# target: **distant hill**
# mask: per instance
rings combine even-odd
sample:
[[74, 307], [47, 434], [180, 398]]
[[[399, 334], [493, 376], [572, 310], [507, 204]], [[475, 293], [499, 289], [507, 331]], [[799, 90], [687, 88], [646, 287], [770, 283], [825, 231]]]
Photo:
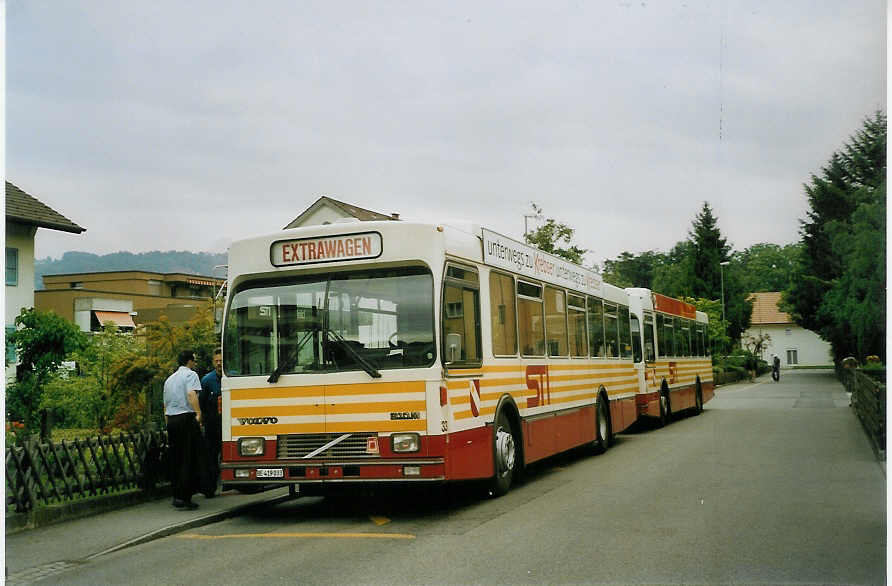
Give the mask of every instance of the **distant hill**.
[[177, 251], [154, 251], [141, 253], [119, 252], [102, 255], [83, 252], [67, 252], [59, 259], [48, 258], [35, 260], [35, 290], [44, 289], [42, 275], [135, 270], [139, 270], [163, 273], [179, 273], [223, 277], [224, 273], [220, 269], [215, 273], [212, 267], [228, 263], [227, 253], [220, 253]]

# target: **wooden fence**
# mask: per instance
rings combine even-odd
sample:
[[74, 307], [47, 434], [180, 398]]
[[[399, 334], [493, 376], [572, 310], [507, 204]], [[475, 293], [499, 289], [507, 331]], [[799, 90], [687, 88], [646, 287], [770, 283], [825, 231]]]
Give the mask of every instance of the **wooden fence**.
[[871, 376], [859, 369], [841, 369], [840, 377], [847, 390], [851, 395], [851, 404], [865, 429], [880, 459], [885, 461], [886, 443], [886, 400], [885, 371], [871, 371]]
[[168, 482], [166, 465], [167, 443], [166, 432], [152, 432], [144, 431], [54, 443], [27, 442], [23, 445], [6, 448], [6, 511], [20, 513], [31, 511], [39, 504], [50, 505], [138, 488], [151, 492], [159, 484]]

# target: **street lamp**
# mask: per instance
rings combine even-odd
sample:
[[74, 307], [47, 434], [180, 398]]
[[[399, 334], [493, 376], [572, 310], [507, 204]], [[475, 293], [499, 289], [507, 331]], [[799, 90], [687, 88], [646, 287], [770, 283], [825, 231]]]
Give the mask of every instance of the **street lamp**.
[[543, 217], [539, 214], [524, 214], [524, 238], [528, 233], [528, 219], [532, 218], [538, 220]]
[[725, 322], [725, 300], [724, 296], [723, 273], [723, 267], [729, 265], [730, 261], [719, 262], [720, 268], [721, 285], [722, 307], [722, 321]]

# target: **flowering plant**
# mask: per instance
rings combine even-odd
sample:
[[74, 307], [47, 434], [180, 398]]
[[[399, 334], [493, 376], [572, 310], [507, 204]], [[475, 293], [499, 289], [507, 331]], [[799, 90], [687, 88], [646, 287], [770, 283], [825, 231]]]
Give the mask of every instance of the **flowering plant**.
[[15, 421], [10, 421], [6, 423], [6, 431], [5, 435], [6, 439], [5, 444], [7, 447], [21, 444], [21, 440], [25, 437], [25, 425], [23, 422]]

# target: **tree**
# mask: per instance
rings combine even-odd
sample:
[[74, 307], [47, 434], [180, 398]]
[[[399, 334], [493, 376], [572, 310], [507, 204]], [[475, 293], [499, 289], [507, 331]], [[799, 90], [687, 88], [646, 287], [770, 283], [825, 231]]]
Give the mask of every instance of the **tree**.
[[646, 251], [637, 256], [629, 252], [622, 252], [617, 259], [604, 261], [603, 279], [607, 282], [620, 287], [637, 287], [653, 289], [653, 283], [656, 270], [665, 263], [666, 255], [653, 251]]
[[690, 248], [692, 271], [693, 295], [698, 297], [715, 298], [720, 295], [722, 278], [720, 264], [730, 259], [730, 247], [718, 228], [718, 220], [714, 215], [708, 202], [704, 202], [699, 213], [694, 219], [692, 229], [689, 233]]
[[664, 258], [664, 262], [655, 269], [653, 281], [653, 290], [672, 297], [680, 298], [693, 295], [693, 267], [692, 242], [685, 240], [677, 243]]
[[[576, 264], [582, 265], [584, 255], [589, 251], [572, 244], [572, 240], [575, 230], [564, 223], [559, 223], [553, 218], [548, 218], [544, 224], [535, 230], [524, 235], [526, 243], [534, 246], [543, 251], [562, 257]], [[537, 215], [541, 215], [542, 209], [534, 203], [533, 208]]]
[[885, 248], [886, 114], [878, 111], [863, 123], [862, 127], [839, 151], [834, 152], [819, 176], [813, 174], [809, 183], [804, 186], [809, 208], [800, 228], [802, 252], [793, 283], [784, 296], [784, 309], [791, 313], [796, 323], [816, 332], [831, 344], [836, 362], [851, 354], [863, 361], [867, 355], [885, 355]]
[[731, 260], [732, 264], [737, 265], [741, 268], [742, 287], [749, 293], [757, 292], [784, 291], [790, 288], [793, 282], [792, 278], [798, 261], [801, 248], [799, 244], [780, 245], [767, 243], [759, 243], [739, 252], [733, 252]]
[[706, 313], [709, 319], [708, 330], [708, 336], [712, 355], [718, 355], [727, 353], [731, 346], [731, 339], [728, 335], [728, 330], [727, 323], [722, 321], [722, 310], [720, 301], [701, 298], [693, 298], [687, 297], [683, 301], [693, 304], [697, 310]]
[[76, 325], [52, 312], [41, 312], [31, 308], [24, 308], [15, 320], [16, 329], [10, 336], [10, 341], [16, 346], [20, 362], [17, 371], [16, 382], [9, 390], [7, 398], [7, 409], [11, 418], [23, 420], [30, 433], [39, 428], [41, 441], [49, 441], [51, 426], [50, 412], [44, 403], [45, 387], [68, 356], [84, 347], [86, 338]]
[[209, 302], [198, 310], [193, 318], [183, 325], [174, 325], [163, 315], [159, 321], [146, 325], [145, 332], [147, 349], [145, 358], [131, 364], [131, 376], [137, 379], [141, 376], [150, 377], [143, 386], [145, 393], [144, 403], [151, 412], [149, 417], [160, 424], [160, 411], [153, 408], [161, 403], [161, 390], [163, 382], [176, 368], [177, 353], [185, 349], [191, 349], [196, 354], [196, 371], [201, 376], [212, 369], [213, 350], [221, 345], [221, 340], [214, 327], [213, 302]]
[[[146, 375], [134, 377], [135, 369], [145, 355], [145, 343], [130, 333], [120, 333], [115, 325], [109, 325], [91, 336], [89, 343], [71, 354], [71, 358], [77, 362], [77, 373], [55, 379], [48, 387], [44, 402], [46, 406], [65, 416], [64, 423], [81, 427], [91, 427], [108, 434], [113, 426], [124, 429], [136, 429], [142, 422], [141, 412], [129, 413], [127, 418], [119, 418], [119, 412], [141, 402], [143, 386], [147, 381]], [[148, 380], [158, 372], [156, 368], [148, 375]]]
[[762, 333], [760, 334], [749, 334], [743, 337], [741, 341], [744, 348], [755, 356], [761, 358], [764, 351], [772, 339], [768, 333]]
[[[743, 281], [744, 269], [732, 260], [729, 265], [723, 268], [725, 316], [727, 323], [729, 337], [736, 343], [740, 340], [742, 334], [750, 327], [753, 303], [749, 299], [750, 293], [745, 287]], [[722, 293], [720, 284], [720, 289], [716, 298], [721, 299]]]

